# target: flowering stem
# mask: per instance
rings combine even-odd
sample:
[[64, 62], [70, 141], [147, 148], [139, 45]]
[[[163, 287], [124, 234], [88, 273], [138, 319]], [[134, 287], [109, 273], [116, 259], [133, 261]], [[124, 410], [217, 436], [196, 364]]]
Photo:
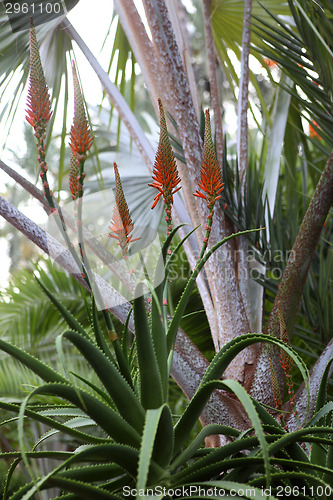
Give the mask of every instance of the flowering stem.
[[208, 245], [208, 241], [210, 236], [213, 219], [214, 209], [213, 210], [214, 206], [215, 205], [211, 206], [209, 210], [209, 214], [207, 217], [206, 232], [205, 236], [203, 240], [203, 245], [201, 249], [201, 250], [198, 261], [199, 260], [201, 260], [206, 250]]

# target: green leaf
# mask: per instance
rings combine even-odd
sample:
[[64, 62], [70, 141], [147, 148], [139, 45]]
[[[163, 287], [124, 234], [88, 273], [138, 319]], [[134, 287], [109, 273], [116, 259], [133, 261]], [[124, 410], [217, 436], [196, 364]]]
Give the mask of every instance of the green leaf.
[[163, 468], [168, 467], [172, 458], [174, 449], [174, 432], [172, 416], [169, 406], [165, 405], [164, 404], [160, 419], [156, 435], [155, 440], [152, 458], [159, 466]]
[[[26, 416], [37, 422], [40, 422], [52, 428], [55, 428], [81, 442], [94, 444], [97, 443], [105, 442], [105, 439], [88, 434], [69, 427], [53, 418], [50, 418], [44, 410], [40, 411], [34, 411], [30, 409], [26, 408], [25, 413]], [[13, 404], [0, 401], [0, 408], [14, 413], [19, 415], [20, 406]], [[62, 416], [71, 415], [75, 409], [73, 409], [70, 413], [66, 407], [65, 413], [61, 414], [61, 409], [57, 409], [55, 415], [60, 415]]]
[[134, 317], [139, 368], [140, 372], [141, 397], [141, 401], [145, 409], [159, 408], [163, 403], [163, 387], [154, 345], [150, 330], [143, 296], [140, 296], [134, 300]]
[[24, 440], [23, 419], [28, 401], [32, 396], [40, 394], [56, 396], [68, 400], [78, 408], [82, 410], [99, 425], [114, 441], [135, 446], [139, 446], [140, 441], [140, 437], [136, 430], [120, 416], [103, 403], [94, 397], [80, 389], [61, 384], [47, 384], [36, 389], [26, 398], [22, 404], [20, 411], [19, 432], [21, 443], [21, 449], [24, 449]]
[[119, 412], [125, 420], [140, 432], [142, 430], [144, 422], [144, 410], [137, 397], [133, 391], [114, 364], [109, 361], [103, 352], [90, 341], [83, 337], [78, 332], [64, 332], [63, 336], [76, 346], [83, 355], [98, 376], [106, 390], [109, 394], [114, 402]]
[[175, 448], [177, 451], [188, 436], [191, 430], [195, 424], [215, 387], [215, 382], [208, 383], [220, 379], [223, 373], [229, 364], [240, 351], [246, 347], [255, 343], [262, 342], [267, 342], [278, 346], [286, 351], [290, 355], [297, 365], [300, 370], [306, 386], [309, 395], [309, 384], [307, 367], [297, 353], [279, 339], [262, 334], [256, 334], [254, 333], [240, 336], [227, 343], [216, 355], [210, 364], [205, 373], [196, 393], [191, 400], [175, 428]]
[[147, 410], [146, 415], [141, 444], [140, 451], [138, 468], [137, 481], [137, 489], [144, 489], [146, 486], [148, 475], [150, 465], [152, 456], [153, 449], [158, 426], [164, 406], [164, 405], [159, 408]]
[[236, 395], [246, 411], [253, 425], [254, 429], [259, 441], [261, 452], [263, 457], [266, 480], [266, 487], [268, 488], [271, 482], [271, 478], [268, 449], [263, 430], [262, 425], [251, 398], [247, 393], [245, 389], [236, 381], [232, 380], [228, 380], [224, 382], [224, 385], [232, 391]]
[[152, 299], [150, 317], [150, 328], [152, 336], [153, 344], [156, 354], [156, 358], [159, 370], [163, 394], [163, 400], [166, 400], [168, 392], [168, 384], [169, 378], [168, 373], [167, 358], [168, 356], [167, 351], [166, 332], [165, 334], [163, 315], [161, 311], [163, 307], [163, 282], [155, 289], [155, 293], [152, 293]]
[[47, 382], [54, 382], [67, 383], [67, 380], [58, 373], [50, 368], [45, 364], [40, 361], [31, 355], [7, 342], [3, 340], [0, 340], [0, 349], [6, 352], [13, 357], [19, 361]]
[[236, 437], [240, 436], [240, 431], [237, 430], [230, 427], [218, 424], [209, 424], [203, 428], [200, 432], [191, 443], [172, 463], [172, 467], [175, 469], [179, 466], [188, 462], [196, 452], [201, 445], [205, 438], [211, 435], [218, 434], [222, 434], [227, 436]]
[[93, 326], [95, 337], [97, 344], [110, 360], [111, 361], [115, 364], [115, 361], [113, 356], [106, 342], [102, 331], [99, 323], [98, 318], [96, 304], [94, 297], [92, 300], [92, 314]]

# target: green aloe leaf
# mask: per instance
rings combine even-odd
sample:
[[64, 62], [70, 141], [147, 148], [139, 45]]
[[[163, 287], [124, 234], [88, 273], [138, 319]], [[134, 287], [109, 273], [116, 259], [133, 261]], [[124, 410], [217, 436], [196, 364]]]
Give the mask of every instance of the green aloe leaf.
[[19, 361], [39, 376], [46, 382], [52, 382], [67, 383], [67, 380], [58, 373], [50, 368], [45, 364], [23, 350], [18, 348], [6, 341], [0, 339], [0, 349], [7, 353]]
[[[80, 498], [90, 500], [94, 498], [102, 500], [119, 500], [119, 497], [116, 496], [97, 486], [90, 485], [69, 479], [56, 476], [52, 476], [52, 473], [48, 473], [44, 478], [38, 480], [34, 483], [30, 483], [22, 488], [11, 497], [11, 500], [28, 500], [34, 496], [39, 491], [47, 488], [56, 487], [78, 494]], [[47, 485], [45, 484], [47, 478]]]
[[163, 386], [154, 344], [150, 329], [144, 299], [142, 295], [134, 300], [134, 317], [136, 337], [136, 343], [137, 349], [140, 375], [141, 397], [141, 401], [145, 409], [159, 408], [163, 403]]
[[135, 446], [139, 446], [140, 440], [140, 436], [134, 428], [120, 416], [99, 400], [80, 389], [72, 387], [68, 385], [54, 383], [42, 386], [34, 390], [24, 401], [20, 409], [19, 418], [19, 434], [22, 451], [24, 448], [24, 439], [23, 418], [25, 414], [26, 406], [30, 398], [35, 395], [53, 395], [65, 399], [73, 404], [78, 408], [82, 410], [92, 419], [113, 439], [118, 442]]
[[178, 466], [187, 462], [196, 452], [201, 445], [205, 438], [211, 435], [217, 434], [221, 434], [232, 437], [237, 437], [240, 435], [240, 431], [237, 430], [230, 427], [218, 424], [209, 424], [203, 428], [200, 432], [191, 443], [172, 463], [172, 466], [175, 470]]
[[[81, 442], [92, 444], [98, 443], [105, 442], [106, 439], [95, 436], [78, 430], [74, 428], [69, 427], [55, 419], [49, 416], [46, 410], [36, 411], [26, 408], [25, 415], [34, 421], [42, 423], [63, 433], [68, 435]], [[10, 403], [0, 402], [0, 408], [4, 410], [19, 414], [20, 406]], [[64, 413], [60, 413], [61, 409], [57, 408], [55, 416], [59, 415], [61, 416], [72, 415], [75, 409], [70, 412], [67, 407]]]
[[[162, 414], [164, 411], [168, 411], [167, 407], [164, 405], [159, 408], [147, 410], [140, 451], [139, 460], [137, 479], [137, 489], [144, 489], [146, 486], [151, 461], [155, 442], [155, 440]], [[165, 428], [163, 427], [161, 432], [165, 432]], [[169, 433], [167, 433], [169, 438]]]
[[97, 344], [100, 348], [115, 365], [115, 361], [113, 356], [106, 342], [102, 331], [99, 323], [98, 318], [96, 304], [96, 303], [93, 297], [92, 304], [92, 315], [93, 325], [95, 336], [95, 337]]
[[144, 422], [144, 410], [137, 397], [133, 391], [114, 364], [110, 362], [103, 352], [90, 341], [83, 337], [78, 332], [64, 332], [63, 336], [76, 346], [88, 362], [103, 384], [104, 387], [111, 397], [119, 412], [125, 420], [140, 432], [142, 430]]
[[270, 337], [264, 334], [256, 334], [254, 333], [241, 336], [234, 339], [224, 346], [216, 355], [208, 367], [199, 387], [196, 393], [192, 399], [175, 427], [175, 433], [176, 451], [188, 436], [191, 430], [195, 424], [215, 387], [215, 381], [220, 379], [224, 371], [237, 354], [246, 347], [255, 343], [262, 342], [268, 342], [278, 346], [286, 351], [292, 358], [300, 370], [306, 386], [309, 395], [309, 390], [308, 371], [303, 361], [300, 356], [282, 341], [273, 337]]
[[164, 325], [164, 319], [161, 313], [163, 306], [163, 287], [164, 283], [163, 282], [155, 289], [155, 293], [152, 294], [152, 298], [150, 318], [150, 326], [154, 348], [156, 353], [156, 358], [159, 370], [163, 394], [163, 399], [166, 400], [167, 396], [169, 376], [168, 378], [167, 356], [167, 347], [165, 330]]

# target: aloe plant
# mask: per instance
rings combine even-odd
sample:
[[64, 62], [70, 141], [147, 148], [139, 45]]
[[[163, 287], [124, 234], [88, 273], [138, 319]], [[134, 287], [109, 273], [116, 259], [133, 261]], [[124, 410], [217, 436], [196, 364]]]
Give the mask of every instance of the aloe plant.
[[[280, 363], [280, 350], [273, 345], [286, 350], [300, 368], [303, 366], [297, 356], [280, 339], [281, 313], [279, 317], [279, 304], [286, 330], [291, 338], [311, 260], [332, 202], [332, 157], [327, 148], [331, 147], [330, 135], [331, 105], [328, 96], [332, 84], [325, 70], [326, 58], [330, 53], [329, 24], [318, 25], [318, 11], [309, 10], [312, 20], [305, 23], [306, 29], [303, 28], [305, 2], [297, 2], [295, 9], [290, 1], [290, 10], [299, 29], [294, 31], [278, 18], [255, 29], [260, 30], [261, 40], [267, 37], [266, 47], [258, 44], [258, 38], [254, 38], [259, 50], [274, 58], [287, 70], [288, 76], [310, 97], [309, 103], [302, 100], [294, 87], [286, 88], [292, 94], [292, 100], [314, 114], [317, 132], [322, 133], [327, 145], [319, 145], [328, 159], [292, 250], [296, 259], [290, 257], [267, 326], [269, 337], [253, 333], [247, 336], [248, 332], [256, 329], [253, 327], [255, 314], [261, 319], [261, 291], [257, 288], [252, 297], [249, 290], [249, 282], [238, 277], [236, 271], [228, 283], [220, 278], [223, 269], [236, 269], [237, 260], [231, 258], [228, 251], [223, 263], [218, 258], [218, 244], [222, 240], [230, 249], [235, 248], [246, 253], [248, 243], [243, 230], [234, 241], [234, 224], [239, 224], [241, 209], [246, 203], [245, 174], [251, 160], [245, 144], [240, 148], [239, 169], [234, 169], [236, 193], [227, 188], [227, 176], [220, 177], [219, 167], [213, 167], [215, 182], [211, 186], [205, 177], [207, 169], [203, 165], [201, 171], [202, 140], [197, 119], [199, 112], [191, 80], [191, 71], [186, 76], [177, 44], [181, 41], [173, 39], [173, 27], [180, 26], [180, 18], [167, 11], [165, 1], [143, 1], [151, 30], [153, 45], [139, 21], [138, 14], [132, 1], [115, 3], [129, 39], [139, 41], [134, 48], [137, 58], [140, 61], [152, 96], [156, 94], [160, 82], [163, 81], [162, 95], [168, 111], [173, 115], [175, 132], [174, 143], [178, 145], [183, 160], [177, 162], [179, 177], [182, 179], [182, 191], [188, 212], [194, 226], [207, 221], [207, 227], [202, 226], [195, 232], [196, 238], [182, 236], [193, 274], [172, 317], [166, 315], [166, 297], [162, 288], [157, 288], [152, 294], [151, 316], [148, 319], [142, 298], [134, 299], [134, 321], [128, 316], [130, 307], [127, 303], [111, 308], [111, 312], [125, 324], [128, 330], [136, 330], [137, 358], [128, 359], [128, 353], [114, 333], [112, 318], [107, 312], [105, 318], [107, 332], [113, 341], [111, 348], [94, 318], [95, 340], [89, 339], [84, 329], [77, 322], [58, 302], [51, 292], [45, 291], [69, 321], [71, 330], [63, 336], [88, 356], [87, 351], [95, 353], [101, 366], [113, 366], [113, 374], [120, 381], [117, 370], [126, 381], [132, 393], [122, 381], [120, 387], [132, 402], [137, 405], [138, 423], [127, 414], [130, 408], [119, 393], [110, 395], [104, 378], [101, 383], [104, 388], [87, 381], [100, 399], [86, 394], [69, 383], [66, 377], [55, 376], [49, 369], [4, 343], [3, 347], [44, 377], [50, 385], [36, 390], [36, 395], [49, 390], [51, 394], [66, 396], [74, 406], [90, 411], [83, 418], [90, 418], [108, 435], [107, 438], [117, 440], [107, 420], [114, 422], [121, 436], [120, 445], [134, 446], [136, 454], [126, 448], [126, 460], [134, 466], [128, 473], [134, 475], [139, 467], [138, 485], [166, 480], [159, 469], [164, 467], [157, 458], [151, 472], [148, 472], [151, 457], [154, 462], [153, 437], [156, 442], [164, 437], [159, 434], [161, 422], [165, 422], [165, 433], [171, 435], [170, 411], [167, 407], [167, 377], [170, 372], [192, 403], [175, 428], [183, 429], [177, 433], [186, 436], [200, 414], [202, 423], [208, 427], [203, 431], [202, 437], [218, 434], [221, 427], [209, 427], [209, 425], [220, 425], [223, 420], [233, 429], [232, 436], [253, 426], [256, 429], [255, 448], [258, 444], [263, 455], [259, 457], [260, 466], [253, 474], [264, 471], [265, 484], [269, 484], [276, 471], [271, 471], [270, 452], [260, 425], [267, 424], [278, 434], [282, 432], [286, 434], [281, 444], [295, 442], [302, 437], [302, 431], [294, 431], [300, 423], [311, 422], [311, 415], [322, 410], [316, 409], [316, 396], [323, 373], [327, 375], [326, 367], [332, 355], [332, 341], [314, 366], [311, 379], [295, 392], [296, 411], [290, 413], [289, 403], [276, 409], [274, 384], [282, 393], [285, 375]], [[208, 370], [208, 363], [179, 328], [188, 295], [196, 279], [210, 325], [211, 333], [218, 356]], [[106, 90], [117, 106], [147, 164], [153, 166], [153, 152], [136, 119], [73, 28], [64, 22], [61, 32], [75, 38], [92, 62]], [[57, 218], [60, 228], [62, 224], [61, 211], [55, 202], [47, 180], [44, 141], [44, 129], [35, 132], [39, 134], [39, 161], [46, 197], [16, 173], [15, 178], [43, 203], [47, 211], [60, 216]], [[0, 213], [48, 253], [48, 235], [21, 214], [3, 198], [0, 199]], [[67, 252], [59, 246], [60, 264], [68, 270], [90, 291], [92, 285], [84, 258], [84, 245], [81, 245], [79, 256], [69, 244]], [[71, 195], [82, 197], [83, 189], [85, 152], [75, 146], [71, 162]], [[221, 459], [217, 459], [215, 468], [210, 467], [206, 476], [193, 466], [193, 472], [179, 476], [190, 481], [202, 476], [209, 481], [222, 470]], [[275, 409], [270, 411], [279, 419], [280, 411], [288, 411], [283, 421], [288, 425], [288, 433], [273, 421], [258, 403], [262, 402]], [[77, 135], [87, 151], [92, 143], [87, 129], [87, 119], [76, 121], [76, 125], [82, 125]], [[274, 158], [274, 167], [270, 186], [266, 187], [269, 200], [274, 200], [278, 165], [273, 153], [267, 155], [267, 162]], [[36, 488], [42, 489], [51, 483], [57, 472], [28, 487], [32, 495]], [[242, 88], [246, 91], [249, 77], [246, 52], [242, 60]], [[209, 24], [209, 6], [205, 1], [206, 31], [207, 41], [213, 26], [216, 40], [218, 29], [215, 23]], [[243, 138], [247, 134], [245, 97], [239, 115]], [[301, 473], [304, 470], [305, 456], [296, 446], [294, 458]], [[155, 202], [165, 190], [159, 176], [155, 171], [152, 186], [160, 190]], [[249, 38], [249, 2], [243, 31], [244, 44]], [[224, 173], [227, 171], [227, 150], [217, 152]], [[179, 198], [175, 196], [175, 207], [179, 218], [184, 213], [184, 206]], [[29, 398], [22, 407], [19, 420], [21, 441], [23, 446], [22, 422]], [[177, 178], [167, 187], [171, 196], [179, 188]], [[80, 223], [81, 200], [78, 200], [78, 215], [75, 223], [79, 232], [83, 229]], [[284, 121], [290, 101], [284, 97], [281, 104]], [[119, 220], [112, 220], [111, 231], [115, 229], [120, 243]], [[217, 125], [217, 144], [223, 144], [223, 130]], [[164, 458], [169, 465], [178, 458], [171, 451]], [[174, 236], [171, 225], [171, 210], [167, 206], [168, 230]], [[223, 374], [235, 382], [213, 382]], [[75, 495], [92, 495], [95, 489], [84, 494], [78, 483]], [[319, 73], [314, 82], [309, 83], [309, 75], [315, 69]], [[104, 292], [111, 297], [118, 295], [110, 286]], [[220, 104], [215, 92], [214, 108], [217, 115]], [[227, 439], [209, 439], [217, 447]], [[27, 457], [37, 456], [23, 450], [23, 456], [28, 467]], [[49, 119], [49, 104], [40, 118]], [[246, 409], [228, 393], [233, 390]], [[242, 451], [253, 446], [241, 440]], [[329, 474], [326, 469], [321, 471], [327, 485]], [[213, 21], [219, 13], [212, 2]], [[52, 420], [40, 420], [53, 426], [60, 426]], [[206, 206], [211, 195], [214, 199], [214, 206]], [[214, 81], [214, 65], [211, 66], [210, 80]], [[222, 448], [219, 457], [231, 456]], [[330, 460], [330, 448], [324, 454], [324, 459]], [[66, 478], [57, 477], [66, 489]], [[177, 477], [178, 470], [172, 469], [169, 475]], [[126, 245], [130, 243], [130, 230], [126, 234]], [[310, 431], [304, 433], [304, 441], [310, 439]], [[84, 449], [88, 461], [94, 456]], [[246, 392], [256, 399], [252, 400], [239, 387], [244, 387]], [[28, 414], [35, 418], [40, 419], [38, 412]], [[289, 85], [290, 81], [281, 79], [281, 85]], [[322, 54], [317, 46], [323, 43], [324, 52]], [[164, 248], [165, 258], [168, 256], [168, 244]], [[215, 387], [224, 389], [224, 392], [214, 392]], [[244, 481], [255, 479], [245, 474]], [[205, 262], [205, 274], [199, 272]], [[272, 455], [280, 448], [272, 446]], [[18, 407], [9, 406], [12, 411], [19, 411]], [[275, 207], [266, 206], [267, 213]], [[138, 342], [138, 330], [143, 332]], [[115, 449], [103, 453], [115, 454]], [[197, 467], [204, 469], [206, 461]], [[262, 421], [257, 419], [254, 406]], [[274, 44], [280, 52], [272, 51]], [[297, 470], [294, 476], [302, 479]], [[249, 298], [255, 298], [253, 307]], [[151, 387], [152, 396], [145, 387]], [[72, 435], [84, 437], [75, 431]], [[329, 434], [328, 425], [323, 432]], [[316, 107], [310, 99], [316, 99]], [[178, 436], [177, 447], [182, 438]], [[201, 254], [198, 262], [195, 255]], [[211, 369], [213, 378], [208, 378]], [[76, 80], [76, 91], [80, 91]], [[232, 212], [230, 202], [233, 196]], [[292, 55], [292, 63], [287, 56]], [[225, 184], [222, 192], [222, 180]], [[125, 225], [128, 230], [131, 223]], [[267, 215], [266, 220], [271, 221]]]

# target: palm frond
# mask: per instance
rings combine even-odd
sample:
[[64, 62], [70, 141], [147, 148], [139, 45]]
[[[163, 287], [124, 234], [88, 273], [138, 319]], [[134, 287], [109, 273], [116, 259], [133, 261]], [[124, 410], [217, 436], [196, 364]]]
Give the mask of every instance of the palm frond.
[[[302, 2], [288, 2], [296, 25], [294, 29], [286, 22], [280, 18], [279, 19], [265, 6], [266, 13], [279, 23], [274, 25], [257, 17], [253, 20], [254, 32], [261, 38], [256, 44], [258, 52], [278, 63], [283, 70], [294, 82], [295, 86], [285, 85], [286, 89], [296, 98], [302, 109], [302, 117], [311, 124], [315, 123], [315, 127], [319, 132], [321, 138], [327, 143], [326, 151], [331, 150], [333, 143], [332, 125], [333, 121], [333, 109], [331, 97], [333, 86], [333, 80], [331, 72], [331, 64], [333, 44], [331, 44], [332, 38], [332, 25], [330, 20], [332, 7], [325, 3], [326, 15], [320, 5], [310, 0], [302, 0]], [[325, 143], [320, 143], [321, 148], [325, 148]], [[324, 17], [326, 22], [321, 22]]]

